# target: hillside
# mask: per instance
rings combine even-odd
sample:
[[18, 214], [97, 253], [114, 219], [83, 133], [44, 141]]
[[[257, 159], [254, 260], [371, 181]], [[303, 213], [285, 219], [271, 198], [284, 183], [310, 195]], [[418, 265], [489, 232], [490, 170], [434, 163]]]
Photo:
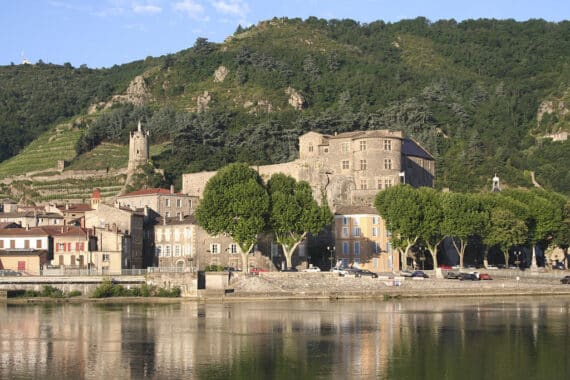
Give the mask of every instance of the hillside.
[[0, 177], [15, 174], [14, 166], [27, 171], [39, 170], [37, 166], [56, 167], [38, 151], [47, 149], [44, 140], [64, 125], [71, 125], [69, 145], [57, 155], [69, 162], [66, 170], [126, 165], [121, 159], [101, 164], [96, 153], [111, 146], [126, 146], [129, 133], [140, 119], [151, 132], [152, 143], [163, 147], [152, 156], [154, 165], [164, 170], [168, 181], [177, 183], [184, 172], [216, 169], [230, 162], [243, 161], [258, 164], [285, 162], [297, 157], [297, 136], [309, 130], [330, 133], [362, 129], [401, 129], [431, 151], [437, 160], [436, 187], [462, 191], [488, 190], [493, 173], [500, 175], [503, 186], [532, 186], [530, 171], [542, 186], [570, 195], [570, 142], [546, 140], [543, 136], [561, 136], [570, 131], [570, 22], [551, 23], [540, 20], [517, 22], [510, 20], [429, 21], [423, 18], [390, 23], [359, 24], [350, 20], [274, 19], [246, 29], [240, 28], [221, 45], [199, 38], [192, 47], [177, 53], [102, 70], [43, 64], [0, 67], [0, 149]]

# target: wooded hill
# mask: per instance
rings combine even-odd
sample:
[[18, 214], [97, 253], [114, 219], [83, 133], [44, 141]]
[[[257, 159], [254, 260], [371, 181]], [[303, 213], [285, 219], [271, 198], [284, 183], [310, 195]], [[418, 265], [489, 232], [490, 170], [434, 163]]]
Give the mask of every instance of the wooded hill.
[[[179, 183], [181, 173], [215, 169], [234, 161], [262, 164], [284, 162], [297, 158], [297, 137], [310, 130], [327, 133], [367, 129], [401, 129], [436, 156], [436, 187], [460, 191], [489, 190], [492, 176], [497, 173], [506, 187], [532, 187], [530, 172], [535, 172], [537, 182], [545, 188], [570, 195], [570, 141], [553, 141], [542, 136], [570, 130], [570, 22], [551, 23], [540, 20], [470, 20], [458, 23], [453, 20], [431, 22], [425, 18], [389, 23], [379, 21], [364, 25], [351, 20], [273, 19], [245, 29], [240, 27], [220, 45], [199, 37], [189, 50], [105, 69], [44, 64], [0, 66], [0, 161], [0, 177], [24, 173], [29, 169], [14, 157], [33, 141], [56, 129], [74, 135], [74, 153], [65, 157], [71, 167], [78, 168], [80, 162], [99, 168], [106, 165], [84, 157], [104, 144], [127, 144], [129, 132], [135, 129], [139, 118], [150, 131], [153, 143], [161, 146], [152, 163], [166, 172], [166, 182]], [[55, 167], [56, 153], [41, 161], [46, 170]], [[127, 93], [126, 100], [110, 102], [113, 96]], [[142, 78], [134, 89], [128, 85], [138, 76]], [[158, 184], [155, 176], [149, 179], [152, 185]]]

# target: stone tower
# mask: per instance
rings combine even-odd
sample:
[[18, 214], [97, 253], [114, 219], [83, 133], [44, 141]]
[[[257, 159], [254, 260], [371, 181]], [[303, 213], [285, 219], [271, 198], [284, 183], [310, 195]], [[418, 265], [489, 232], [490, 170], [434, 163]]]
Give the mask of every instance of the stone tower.
[[141, 122], [139, 120], [138, 124], [137, 131], [131, 132], [130, 135], [129, 148], [129, 152], [128, 171], [132, 173], [141, 165], [148, 163], [149, 157], [149, 140], [148, 142], [149, 132], [147, 131], [143, 131], [141, 126]]
[[492, 192], [500, 192], [499, 177], [495, 174], [492, 180]]

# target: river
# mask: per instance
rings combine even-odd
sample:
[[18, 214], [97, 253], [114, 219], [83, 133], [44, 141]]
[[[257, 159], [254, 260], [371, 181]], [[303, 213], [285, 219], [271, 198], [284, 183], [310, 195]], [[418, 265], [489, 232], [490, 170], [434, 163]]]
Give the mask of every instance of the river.
[[518, 379], [570, 379], [570, 299], [566, 297], [536, 298], [375, 301], [268, 301], [217, 303], [182, 302], [173, 304], [48, 304], [22, 305], [0, 304], [0, 379], [356, 379]]

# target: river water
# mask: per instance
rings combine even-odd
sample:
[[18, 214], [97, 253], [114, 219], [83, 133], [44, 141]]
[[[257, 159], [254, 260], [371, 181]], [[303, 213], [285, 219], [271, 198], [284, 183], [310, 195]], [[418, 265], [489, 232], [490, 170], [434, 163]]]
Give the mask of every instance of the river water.
[[570, 379], [570, 298], [539, 298], [379, 301], [265, 301], [228, 303], [124, 304], [102, 305], [98, 304], [0, 305], [0, 379], [358, 379], [538, 379]]

